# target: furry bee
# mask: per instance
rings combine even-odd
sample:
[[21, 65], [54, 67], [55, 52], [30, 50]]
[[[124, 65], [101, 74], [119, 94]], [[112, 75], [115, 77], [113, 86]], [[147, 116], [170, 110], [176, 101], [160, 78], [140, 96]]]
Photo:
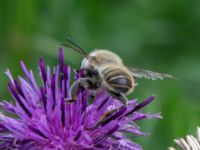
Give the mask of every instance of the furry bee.
[[82, 71], [81, 76], [78, 80], [74, 82], [71, 88], [71, 94], [72, 100], [76, 100], [75, 99], [79, 85], [80, 86], [86, 89], [89, 89], [95, 91], [100, 88], [102, 88], [106, 89], [109, 94], [115, 98], [119, 100], [125, 105], [127, 105], [128, 101], [127, 97], [126, 96], [133, 92], [135, 85], [136, 87], [135, 79], [138, 78], [145, 78], [155, 80], [160, 79], [169, 78], [173, 79], [174, 77], [168, 74], [160, 73], [155, 72], [147, 70], [134, 68], [129, 68], [125, 65], [123, 63], [122, 59], [116, 54], [108, 50], [100, 49], [95, 50], [90, 53], [88, 53], [82, 48], [78, 45], [69, 39], [66, 39], [66, 41], [63, 45], [70, 48], [74, 50], [83, 56], [84, 56], [84, 58], [81, 63], [80, 70]]

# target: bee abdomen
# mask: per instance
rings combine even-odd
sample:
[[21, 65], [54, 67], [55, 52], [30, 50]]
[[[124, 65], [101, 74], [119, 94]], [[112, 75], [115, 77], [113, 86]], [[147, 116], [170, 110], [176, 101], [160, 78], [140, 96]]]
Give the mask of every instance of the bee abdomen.
[[118, 68], [113, 68], [111, 69], [112, 68], [104, 70], [103, 74], [104, 76], [104, 78], [109, 86], [113, 89], [116, 91], [114, 92], [126, 93], [133, 88], [133, 84], [131, 78], [127, 73], [122, 70]]
[[130, 80], [126, 77], [120, 77], [119, 75], [118, 79], [116, 76], [113, 80], [112, 77], [108, 82], [110, 86], [114, 88], [117, 92], [127, 93], [131, 88], [132, 90], [132, 84]]

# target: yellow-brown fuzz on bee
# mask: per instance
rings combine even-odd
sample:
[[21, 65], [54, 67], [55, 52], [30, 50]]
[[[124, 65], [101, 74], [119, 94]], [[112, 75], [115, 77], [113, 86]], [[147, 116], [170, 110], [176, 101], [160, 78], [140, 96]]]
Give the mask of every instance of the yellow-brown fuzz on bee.
[[94, 63], [94, 65], [99, 66], [107, 64], [122, 64], [122, 61], [120, 57], [114, 53], [110, 51], [101, 49], [100, 50], [96, 50], [90, 53], [89, 56], [95, 57], [95, 60], [90, 63]]
[[134, 79], [131, 72], [130, 71], [123, 63], [120, 57], [114, 53], [110, 51], [106, 50], [96, 50], [89, 54], [89, 56], [94, 57], [96, 58], [90, 62], [90, 63], [94, 65], [100, 73], [101, 76], [104, 81], [104, 86], [111, 91], [118, 93], [128, 94], [132, 92], [134, 88]]

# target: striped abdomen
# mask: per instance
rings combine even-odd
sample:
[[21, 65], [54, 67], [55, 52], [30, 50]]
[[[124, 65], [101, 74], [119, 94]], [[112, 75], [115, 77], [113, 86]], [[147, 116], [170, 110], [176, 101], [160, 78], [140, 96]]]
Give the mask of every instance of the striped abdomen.
[[102, 71], [102, 75], [103, 75], [105, 81], [110, 88], [109, 90], [113, 90], [115, 92], [123, 93], [125, 94], [132, 90], [133, 90], [134, 79], [133, 78], [131, 75], [126, 69], [118, 67], [111, 66], [107, 68], [106, 68]]

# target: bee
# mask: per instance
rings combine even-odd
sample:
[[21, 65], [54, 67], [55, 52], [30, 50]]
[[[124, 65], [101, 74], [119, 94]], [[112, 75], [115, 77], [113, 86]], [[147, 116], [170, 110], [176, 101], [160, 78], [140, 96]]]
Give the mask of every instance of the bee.
[[83, 88], [95, 91], [101, 88], [102, 88], [106, 89], [109, 94], [113, 97], [119, 100], [125, 105], [127, 105], [128, 101], [127, 97], [126, 96], [133, 92], [134, 89], [136, 85], [135, 80], [137, 78], [144, 78], [154, 80], [161, 79], [161, 80], [165, 78], [173, 79], [174, 77], [168, 74], [153, 72], [153, 71], [135, 68], [130, 68], [125, 65], [124, 64], [121, 58], [116, 54], [115, 53], [108, 50], [103, 49], [99, 49], [95, 50], [90, 53], [88, 53], [82, 48], [78, 45], [69, 39], [66, 39], [66, 41], [63, 45], [70, 48], [74, 50], [83, 56], [84, 58], [81, 63], [80, 69], [81, 73], [81, 77], [76, 81], [73, 84], [71, 88], [71, 93], [72, 101], [75, 100], [79, 86], [83, 87]]

